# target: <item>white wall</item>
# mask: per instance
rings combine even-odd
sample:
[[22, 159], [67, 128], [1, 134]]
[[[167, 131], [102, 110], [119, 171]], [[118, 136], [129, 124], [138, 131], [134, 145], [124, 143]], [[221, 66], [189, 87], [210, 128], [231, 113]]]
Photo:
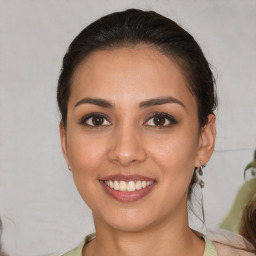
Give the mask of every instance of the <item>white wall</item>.
[[256, 0], [214, 0], [189, 1], [183, 0], [142, 1], [134, 0], [100, 0], [96, 1], [82, 0], [73, 1], [69, 0], [0, 0], [0, 213], [4, 222], [4, 234], [3, 239], [4, 247], [12, 256], [59, 255], [75, 246], [85, 235], [93, 230], [93, 226], [90, 213], [79, 196], [73, 184], [72, 177], [65, 164], [61, 154], [58, 131], [58, 114], [56, 100], [56, 85], [63, 55], [71, 41], [78, 32], [93, 20], [107, 13], [132, 7], [155, 10], [173, 19], [195, 36], [213, 66], [217, 79], [219, 101], [216, 149], [211, 161], [205, 171], [206, 186], [204, 190], [205, 208], [208, 225], [216, 226], [228, 211], [238, 188], [243, 182], [243, 168], [252, 158], [253, 151], [256, 145], [256, 14]]

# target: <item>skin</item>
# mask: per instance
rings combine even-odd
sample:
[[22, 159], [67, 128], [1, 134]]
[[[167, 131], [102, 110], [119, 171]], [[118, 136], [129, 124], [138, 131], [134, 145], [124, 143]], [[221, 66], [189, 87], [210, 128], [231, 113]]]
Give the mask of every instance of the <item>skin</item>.
[[[140, 45], [132, 48], [123, 48], [94, 52], [76, 69], [72, 82], [71, 94], [68, 104], [68, 112], [66, 128], [60, 123], [60, 131], [63, 154], [73, 173], [74, 181], [81, 196], [91, 209], [93, 214], [97, 236], [94, 240], [84, 247], [83, 255], [148, 255], [189, 255], [203, 255], [204, 247], [204, 242], [189, 229], [187, 217], [187, 192], [194, 170], [194, 166], [200, 166], [200, 161], [207, 163], [213, 151], [215, 138], [215, 115], [209, 115], [207, 126], [199, 128], [196, 99], [190, 92], [185, 78], [179, 66], [168, 57], [156, 50], [146, 46]], [[155, 183], [149, 194], [142, 198], [133, 202], [120, 202], [112, 198], [105, 190], [99, 180], [106, 176], [115, 174], [132, 175], [140, 175], [153, 179]], [[81, 125], [81, 118], [93, 112], [101, 113], [108, 117], [101, 126], [90, 126], [92, 119], [84, 121]], [[140, 107], [141, 103], [151, 99], [162, 98], [171, 97], [182, 103], [173, 102], [164, 104]], [[112, 107], [104, 107], [89, 103], [75, 104], [87, 97], [103, 99], [111, 103]], [[153, 117], [155, 113], [162, 113], [172, 116], [176, 121], [169, 121], [162, 115], [163, 125], [156, 126]]]

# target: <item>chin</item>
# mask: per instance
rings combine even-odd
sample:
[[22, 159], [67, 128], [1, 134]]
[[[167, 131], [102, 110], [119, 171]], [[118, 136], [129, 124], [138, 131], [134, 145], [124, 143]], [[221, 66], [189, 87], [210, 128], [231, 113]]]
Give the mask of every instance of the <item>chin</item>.
[[[153, 215], [155, 214], [148, 214], [148, 210], [147, 212], [139, 210], [124, 209], [123, 211], [117, 211], [113, 212], [109, 211], [107, 215], [104, 214], [104, 215], [97, 217], [94, 214], [94, 219], [96, 227], [97, 229], [97, 225], [106, 225], [111, 228], [118, 231], [127, 232], [137, 232], [142, 231], [152, 226], [157, 220], [156, 216]], [[151, 213], [153, 213], [152, 211], [151, 209]]]
[[132, 232], [132, 233], [136, 232], [140, 232], [149, 228], [152, 224], [152, 222], [151, 221], [143, 220], [143, 221], [138, 219], [136, 220], [132, 219], [128, 220], [127, 219], [119, 222], [115, 221], [114, 223], [109, 223], [113, 229], [123, 232]]

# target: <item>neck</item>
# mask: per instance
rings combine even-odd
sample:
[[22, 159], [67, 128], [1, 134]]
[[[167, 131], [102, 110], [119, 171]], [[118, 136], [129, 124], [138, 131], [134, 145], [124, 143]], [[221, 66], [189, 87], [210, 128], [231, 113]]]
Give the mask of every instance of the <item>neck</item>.
[[204, 241], [195, 234], [188, 226], [187, 220], [182, 222], [175, 220], [166, 223], [158, 224], [147, 229], [137, 232], [126, 232], [104, 227], [100, 222], [95, 221], [96, 233], [96, 239], [85, 247], [83, 255], [90, 256], [116, 255], [129, 256], [139, 255], [142, 256], [154, 256], [152, 255], [164, 256], [199, 255], [203, 255], [204, 247]]

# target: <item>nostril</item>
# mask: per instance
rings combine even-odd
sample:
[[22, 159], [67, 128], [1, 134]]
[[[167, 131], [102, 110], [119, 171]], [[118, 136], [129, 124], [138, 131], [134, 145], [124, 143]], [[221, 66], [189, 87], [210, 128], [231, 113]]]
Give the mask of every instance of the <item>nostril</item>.
[[117, 163], [123, 166], [127, 166], [145, 161], [147, 157], [146, 151], [142, 148], [138, 148], [131, 150], [130, 148], [129, 152], [126, 148], [126, 150], [122, 150], [121, 148], [117, 148], [109, 150], [108, 155], [108, 159], [113, 162]]
[[134, 165], [134, 164], [145, 161], [147, 157], [146, 151], [144, 147], [144, 145], [141, 134], [137, 133], [135, 128], [127, 124], [122, 126], [122, 129], [116, 130], [111, 137], [109, 141], [108, 158], [111, 162], [117, 163], [123, 166], [128, 166], [132, 164]]

